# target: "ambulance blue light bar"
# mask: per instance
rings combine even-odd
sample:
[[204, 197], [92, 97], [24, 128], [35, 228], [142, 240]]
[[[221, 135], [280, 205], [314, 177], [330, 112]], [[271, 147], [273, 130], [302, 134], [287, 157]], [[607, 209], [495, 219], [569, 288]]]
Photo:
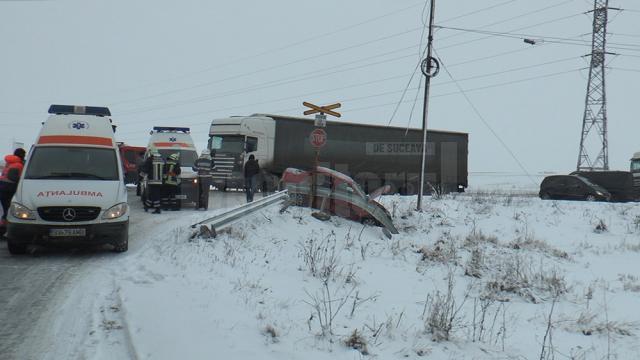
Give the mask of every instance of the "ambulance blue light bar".
[[75, 105], [58, 105], [54, 104], [49, 107], [48, 114], [66, 115], [70, 114], [75, 115], [84, 115], [107, 116], [111, 116], [110, 110], [106, 107], [83, 106]]
[[188, 133], [190, 132], [190, 128], [186, 127], [153, 127], [153, 130], [157, 132], [181, 132]]

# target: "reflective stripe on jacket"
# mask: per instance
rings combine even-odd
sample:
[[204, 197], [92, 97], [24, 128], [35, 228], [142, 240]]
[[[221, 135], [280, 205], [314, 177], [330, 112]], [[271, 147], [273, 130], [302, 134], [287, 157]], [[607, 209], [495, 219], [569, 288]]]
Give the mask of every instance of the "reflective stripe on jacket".
[[164, 166], [164, 176], [163, 174], [164, 184], [176, 186], [180, 183], [178, 175], [181, 173], [180, 167], [178, 163], [172, 160], [167, 160]]
[[200, 157], [202, 158], [197, 159], [192, 169], [197, 172], [198, 176], [201, 177], [211, 177], [212, 167], [212, 160], [210, 159], [204, 158]]

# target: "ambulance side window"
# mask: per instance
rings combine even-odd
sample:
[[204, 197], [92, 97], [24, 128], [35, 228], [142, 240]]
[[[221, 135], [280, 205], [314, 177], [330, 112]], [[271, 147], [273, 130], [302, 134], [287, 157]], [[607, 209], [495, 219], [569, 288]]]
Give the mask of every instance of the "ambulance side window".
[[258, 147], [258, 139], [254, 137], [247, 137], [246, 140], [246, 151], [248, 152], [252, 152], [257, 151]]

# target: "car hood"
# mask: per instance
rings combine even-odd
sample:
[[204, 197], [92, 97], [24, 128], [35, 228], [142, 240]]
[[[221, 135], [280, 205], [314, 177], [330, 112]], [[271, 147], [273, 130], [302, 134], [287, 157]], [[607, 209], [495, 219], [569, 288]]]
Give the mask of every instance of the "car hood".
[[20, 183], [19, 191], [15, 200], [30, 208], [34, 208], [44, 206], [66, 206], [72, 204], [76, 206], [98, 206], [102, 208], [107, 208], [117, 203], [126, 201], [126, 191], [123, 184], [119, 181], [69, 180], [37, 180], [23, 179]]

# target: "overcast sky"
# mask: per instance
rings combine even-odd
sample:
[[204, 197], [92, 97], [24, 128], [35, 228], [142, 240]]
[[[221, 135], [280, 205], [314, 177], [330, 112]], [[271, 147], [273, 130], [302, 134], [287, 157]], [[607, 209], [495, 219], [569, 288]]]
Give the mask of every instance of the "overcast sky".
[[[407, 86], [426, 43], [424, 1], [401, 0], [245, 1], [78, 0], [18, 1], [0, 0], [0, 149], [9, 150], [13, 139], [31, 145], [51, 103], [109, 106], [119, 128], [118, 139], [134, 145], [146, 145], [152, 125], [191, 126], [195, 142], [202, 148], [208, 137], [208, 124], [215, 118], [256, 113], [269, 113], [302, 116], [302, 100], [320, 104], [342, 102], [342, 121], [420, 127], [422, 110], [420, 74]], [[443, 0], [436, 2], [436, 23], [442, 26], [494, 32], [523, 34], [536, 40], [536, 45], [528, 45], [516, 36], [492, 36], [443, 28], [436, 31], [434, 45], [438, 56], [479, 112], [475, 112], [444, 69], [433, 81], [429, 128], [470, 133], [469, 170], [523, 172], [509, 150], [528, 171], [573, 171], [576, 165], [587, 83], [591, 25], [593, 1], [583, 0]], [[631, 153], [640, 149], [637, 102], [640, 86], [640, 4], [631, 0], [611, 0], [609, 4], [626, 10], [610, 12], [610, 51], [620, 55], [608, 57], [607, 82], [610, 168], [627, 170]]]

